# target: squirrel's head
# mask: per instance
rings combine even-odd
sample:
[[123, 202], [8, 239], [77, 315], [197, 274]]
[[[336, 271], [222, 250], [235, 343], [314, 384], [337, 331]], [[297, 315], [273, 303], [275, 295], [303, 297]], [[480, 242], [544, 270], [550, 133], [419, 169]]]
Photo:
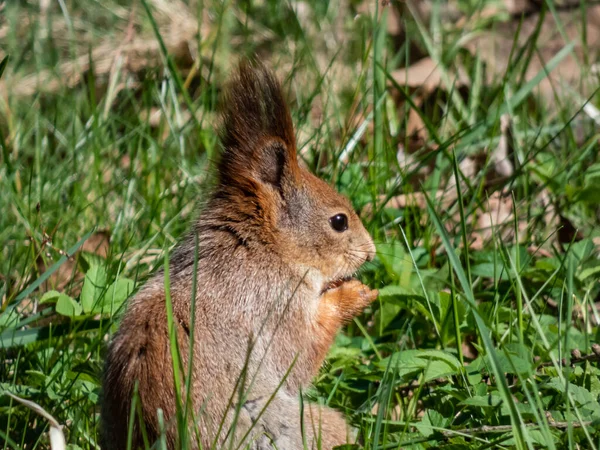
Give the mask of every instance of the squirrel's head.
[[214, 195], [221, 205], [220, 227], [235, 236], [240, 244], [248, 247], [263, 246], [276, 253], [292, 266], [315, 274], [323, 289], [329, 284], [350, 276], [366, 261], [373, 259], [375, 252], [374, 243], [348, 200], [323, 181], [299, 166], [297, 159], [295, 134], [290, 114], [279, 83], [265, 67], [257, 63], [243, 61], [232, 78], [223, 98], [223, 123], [221, 133], [223, 151], [218, 167], [218, 184]]

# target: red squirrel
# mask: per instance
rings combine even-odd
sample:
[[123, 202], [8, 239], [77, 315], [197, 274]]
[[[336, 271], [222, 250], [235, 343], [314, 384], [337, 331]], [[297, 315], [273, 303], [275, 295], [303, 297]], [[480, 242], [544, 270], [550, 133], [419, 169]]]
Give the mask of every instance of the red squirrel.
[[[351, 277], [363, 263], [375, 257], [374, 243], [347, 199], [298, 164], [294, 126], [279, 83], [262, 64], [243, 60], [229, 82], [223, 98], [222, 151], [216, 169], [216, 184], [189, 236], [183, 240], [171, 256], [169, 266], [170, 296], [184, 375], [191, 368], [191, 408], [189, 424], [192, 448], [241, 448], [286, 450], [330, 448], [350, 442], [353, 434], [340, 412], [300, 401], [301, 389], [311, 383], [342, 324], [356, 316], [377, 297], [377, 293]], [[159, 271], [130, 300], [118, 330], [109, 346], [104, 372], [101, 420], [103, 450], [119, 450], [127, 448], [131, 404], [137, 382], [140, 417], [133, 421], [133, 448], [143, 448], [143, 433], [152, 444], [162, 434], [156, 410], [163, 410], [165, 438], [169, 449], [181, 448], [175, 422], [176, 400], [165, 296], [164, 271]], [[191, 320], [192, 293], [195, 292], [195, 321]], [[190, 359], [190, 329], [193, 323], [193, 351]]]

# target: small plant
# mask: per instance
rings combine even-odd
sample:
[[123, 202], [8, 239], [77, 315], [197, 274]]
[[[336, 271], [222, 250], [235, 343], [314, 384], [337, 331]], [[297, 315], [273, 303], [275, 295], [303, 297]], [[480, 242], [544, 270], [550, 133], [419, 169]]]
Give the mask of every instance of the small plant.
[[40, 304], [53, 304], [57, 314], [68, 317], [73, 320], [91, 318], [96, 316], [112, 318], [116, 312], [121, 310], [122, 305], [133, 291], [134, 284], [133, 280], [119, 277], [113, 283], [107, 284], [108, 274], [104, 266], [92, 265], [86, 273], [81, 292], [77, 300], [63, 293], [52, 290], [45, 292], [40, 299]]

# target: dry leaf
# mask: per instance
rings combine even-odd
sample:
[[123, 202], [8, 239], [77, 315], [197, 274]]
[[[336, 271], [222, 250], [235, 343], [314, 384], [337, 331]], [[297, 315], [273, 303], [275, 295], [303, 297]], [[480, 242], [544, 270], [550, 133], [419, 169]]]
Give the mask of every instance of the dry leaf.
[[[431, 57], [426, 57], [405, 68], [395, 70], [391, 75], [398, 84], [407, 86], [411, 88], [421, 88], [427, 93], [431, 92], [440, 86], [445, 87], [451, 87], [444, 85], [443, 70]], [[461, 69], [457, 75], [448, 70], [449, 83], [454, 83], [458, 86], [468, 85], [468, 78]]]
[[[410, 108], [408, 115], [408, 119], [406, 125], [406, 135], [411, 137], [415, 136], [423, 142], [426, 142], [428, 139], [428, 134], [424, 123], [420, 115], [414, 108]], [[420, 107], [422, 105], [416, 105]]]
[[[197, 37], [198, 33], [202, 33], [202, 39], [206, 39], [211, 28], [208, 24], [209, 18], [207, 14], [202, 18], [206, 25], [199, 26], [198, 19], [188, 6], [177, 0], [150, 0], [156, 12], [155, 18], [159, 24], [161, 35], [169, 54], [176, 60], [188, 67], [194, 63], [192, 55], [196, 53], [192, 47], [198, 42]], [[138, 72], [149, 67], [161, 66], [163, 63], [160, 46], [154, 35], [147, 35], [132, 37], [130, 27], [121, 36], [117, 35], [117, 40], [111, 35], [94, 44], [91, 53], [91, 59], [94, 63], [95, 76], [108, 76], [115, 66], [116, 56], [121, 54], [124, 62], [122, 69], [128, 72]], [[90, 56], [88, 45], [81, 45], [80, 54], [76, 59], [59, 64], [56, 69], [40, 71], [34, 74], [23, 76], [13, 76], [9, 73], [0, 83], [0, 92], [7, 90], [11, 96], [28, 96], [45, 92], [55, 92], [64, 87], [74, 87], [84, 80], [85, 74], [90, 68]], [[63, 21], [57, 20], [50, 32], [55, 40], [60, 40], [65, 33]], [[28, 20], [20, 25], [24, 28], [31, 25]], [[1, 28], [0, 37], [8, 31]], [[79, 28], [84, 28], [84, 24], [79, 24]]]
[[528, 246], [527, 248], [527, 252], [532, 255], [538, 256], [539, 257], [550, 258], [554, 255], [548, 250], [544, 248], [535, 246]]
[[531, 6], [529, 0], [504, 0], [504, 4], [509, 13], [514, 15], [521, 14], [530, 10]]
[[387, 31], [390, 36], [401, 36], [404, 31], [404, 27], [400, 11], [396, 8], [392, 7], [388, 9], [387, 24]]
[[473, 231], [471, 234], [471, 239], [468, 245], [470, 249], [475, 250], [483, 250], [485, 247], [485, 242], [483, 238], [483, 237], [479, 231]]
[[491, 155], [491, 159], [494, 165], [494, 169], [497, 175], [498, 175], [502, 178], [508, 178], [512, 176], [514, 172], [513, 165], [509, 158], [510, 142], [510, 117], [508, 114], [504, 114], [500, 119], [501, 125], [501, 137], [498, 145]]
[[92, 234], [84, 243], [80, 250], [97, 255], [103, 258], [107, 258], [110, 241], [110, 232], [107, 230], [99, 230]]
[[[576, 43], [573, 52], [561, 61], [559, 65], [536, 88], [549, 102], [554, 100], [554, 88], [560, 90], [563, 82], [575, 87], [584, 95], [597, 87], [590, 81], [589, 85], [583, 82], [582, 62], [584, 58], [585, 49], [581, 42], [582, 37], [586, 36], [586, 46], [589, 52], [589, 59], [594, 62], [600, 49], [600, 5], [587, 6], [585, 18], [587, 23], [582, 24], [581, 10], [577, 8], [558, 12], [558, 16], [567, 36], [566, 43], [563, 38], [552, 14], [546, 14], [542, 23], [539, 37], [536, 42], [536, 48], [526, 71], [526, 80], [530, 80], [561, 50], [571, 41]], [[487, 84], [498, 80], [505, 75], [509, 66], [509, 58], [519, 26], [520, 17], [513, 20], [495, 25], [493, 32], [480, 33], [464, 46], [472, 53], [479, 55], [487, 64]], [[539, 14], [535, 13], [524, 17], [518, 39], [518, 46], [522, 47], [529, 44], [536, 30]], [[519, 62], [512, 60], [511, 65]]]
[[[478, 172], [478, 167], [474, 159], [470, 157], [465, 157], [458, 163], [459, 173], [460, 188], [463, 195], [467, 191], [468, 187], [464, 179], [473, 180]], [[448, 181], [448, 190], [455, 193], [453, 195], [456, 199], [458, 195], [456, 191], [456, 177], [452, 174]]]
[[431, 165], [421, 165], [421, 161], [414, 157], [414, 153], [407, 152], [403, 144], [399, 144], [397, 152], [397, 162], [402, 172], [401, 176], [410, 175], [410, 180], [406, 180], [416, 187], [422, 181], [431, 173]]
[[508, 237], [506, 233], [502, 233], [505, 224], [511, 225], [513, 221], [513, 204], [511, 196], [498, 191], [491, 195], [486, 203], [488, 207], [486, 211], [481, 211], [478, 218], [476, 227], [482, 237], [484, 242], [488, 242], [496, 236], [500, 236], [503, 240]]

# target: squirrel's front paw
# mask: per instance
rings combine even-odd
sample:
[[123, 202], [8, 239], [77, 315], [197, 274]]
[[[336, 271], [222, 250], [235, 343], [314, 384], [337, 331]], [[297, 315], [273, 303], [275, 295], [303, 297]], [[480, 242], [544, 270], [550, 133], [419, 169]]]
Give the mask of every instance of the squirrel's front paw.
[[370, 288], [356, 279], [352, 279], [344, 282], [338, 286], [323, 293], [323, 300], [334, 304], [336, 308], [345, 318], [349, 319], [360, 313], [362, 310], [376, 299], [378, 295], [378, 291]]
[[352, 303], [359, 303], [366, 306], [376, 299], [378, 295], [378, 291], [374, 289], [373, 290], [363, 283], [356, 279], [352, 279], [343, 283], [337, 288], [341, 290], [340, 295], [348, 301], [352, 301]]

